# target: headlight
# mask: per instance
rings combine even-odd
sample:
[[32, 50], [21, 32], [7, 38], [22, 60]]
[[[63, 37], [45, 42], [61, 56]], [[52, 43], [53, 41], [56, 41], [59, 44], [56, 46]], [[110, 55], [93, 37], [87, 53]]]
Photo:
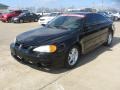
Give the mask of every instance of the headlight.
[[44, 45], [46, 46], [41, 46], [34, 49], [32, 50], [36, 52], [41, 52], [52, 53], [56, 51], [57, 49], [58, 48], [54, 45]]
[[18, 18], [14, 18], [14, 20], [18, 20]]
[[7, 18], [7, 15], [4, 15], [4, 18]]

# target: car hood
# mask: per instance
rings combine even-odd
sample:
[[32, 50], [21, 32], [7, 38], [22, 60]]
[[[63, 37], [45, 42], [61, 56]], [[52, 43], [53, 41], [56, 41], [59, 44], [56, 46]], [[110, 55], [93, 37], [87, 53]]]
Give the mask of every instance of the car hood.
[[12, 15], [8, 13], [6, 14], [2, 14], [2, 16], [8, 16]]
[[[52, 28], [42, 27], [44, 28], [40, 28], [33, 30], [23, 33], [18, 36], [17, 35], [17, 39], [16, 37], [17, 41], [23, 44], [25, 44], [33, 46], [38, 46], [46, 43], [46, 45], [48, 41], [49, 43], [51, 39], [53, 41], [55, 41], [53, 40], [63, 36], [64, 35], [69, 35], [68, 32], [69, 34], [69, 30], [60, 29]], [[54, 43], [54, 42], [50, 42], [52, 43]]]
[[56, 17], [45, 16], [47, 17], [42, 17], [39, 19], [49, 20], [54, 18]]

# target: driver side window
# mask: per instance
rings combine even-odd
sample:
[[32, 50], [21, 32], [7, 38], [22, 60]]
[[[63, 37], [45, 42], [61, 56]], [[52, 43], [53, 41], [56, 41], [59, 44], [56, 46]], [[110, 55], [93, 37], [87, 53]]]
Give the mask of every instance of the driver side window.
[[96, 22], [96, 17], [93, 15], [92, 14], [88, 15], [88, 17], [86, 19], [86, 26], [89, 26], [94, 25], [98, 22]]

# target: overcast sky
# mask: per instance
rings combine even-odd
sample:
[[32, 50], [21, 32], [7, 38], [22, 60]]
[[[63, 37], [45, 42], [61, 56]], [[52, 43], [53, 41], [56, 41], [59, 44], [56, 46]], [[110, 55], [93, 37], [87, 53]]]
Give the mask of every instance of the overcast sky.
[[[74, 6], [75, 8], [88, 7], [94, 7], [92, 6], [96, 7], [101, 6], [102, 2], [102, 0], [0, 0], [0, 4], [1, 3], [11, 6], [9, 7], [32, 7], [30, 6], [38, 7], [42, 7], [57, 8], [67, 7]], [[120, 0], [103, 0], [104, 2], [104, 6], [107, 6], [112, 7], [110, 6], [115, 7], [116, 7], [115, 2], [116, 1], [120, 1]]]

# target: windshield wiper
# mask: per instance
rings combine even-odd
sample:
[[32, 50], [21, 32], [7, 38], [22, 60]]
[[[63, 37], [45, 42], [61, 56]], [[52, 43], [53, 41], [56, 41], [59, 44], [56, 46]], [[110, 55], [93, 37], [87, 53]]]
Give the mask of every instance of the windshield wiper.
[[46, 26], [49, 28], [53, 28], [53, 26], [49, 25]]
[[48, 28], [55, 28], [53, 27], [58, 28], [65, 29], [69, 29], [65, 27], [61, 25], [62, 26], [58, 25], [52, 26], [51, 25], [47, 25]]
[[57, 25], [56, 25], [53, 27], [64, 29], [69, 29], [63, 26]]

